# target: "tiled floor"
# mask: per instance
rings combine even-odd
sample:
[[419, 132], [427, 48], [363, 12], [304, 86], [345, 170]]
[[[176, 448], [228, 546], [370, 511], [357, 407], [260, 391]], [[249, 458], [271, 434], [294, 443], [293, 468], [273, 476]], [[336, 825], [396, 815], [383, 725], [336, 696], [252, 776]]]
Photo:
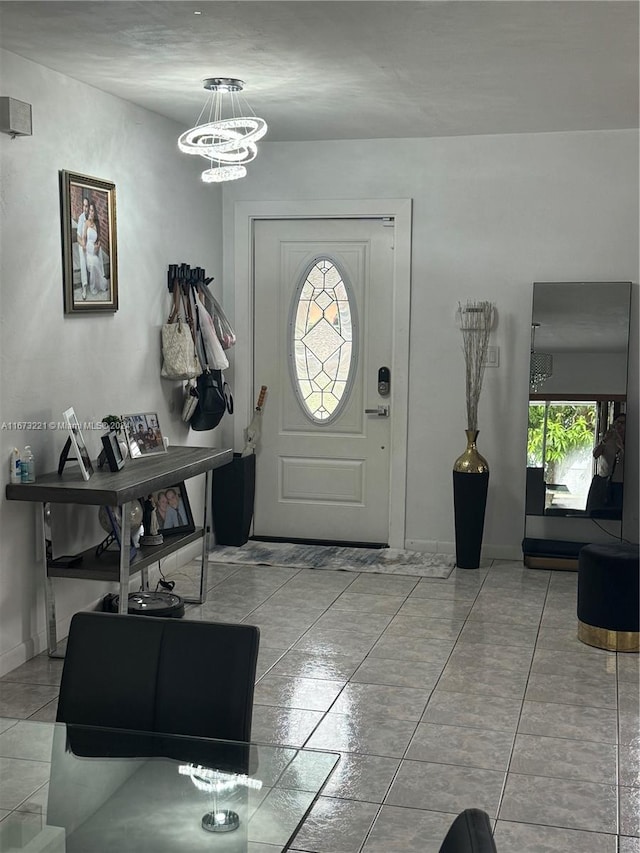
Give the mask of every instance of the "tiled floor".
[[[189, 609], [187, 618], [250, 622], [261, 627], [261, 641], [253, 727], [253, 739], [340, 751], [339, 766], [294, 841], [292, 850], [318, 853], [435, 853], [455, 814], [466, 807], [483, 807], [494, 820], [498, 853], [640, 853], [639, 654], [612, 654], [583, 645], [576, 638], [576, 574], [527, 570], [517, 563], [495, 562], [489, 569], [457, 570], [446, 580], [264, 567], [210, 566], [211, 589], [207, 604]], [[39, 655], [0, 680], [0, 818], [20, 820], [44, 801], [46, 742], [30, 744], [31, 754], [17, 758], [10, 732], [18, 719], [53, 720], [61, 663]], [[186, 587], [184, 569], [176, 591]]]

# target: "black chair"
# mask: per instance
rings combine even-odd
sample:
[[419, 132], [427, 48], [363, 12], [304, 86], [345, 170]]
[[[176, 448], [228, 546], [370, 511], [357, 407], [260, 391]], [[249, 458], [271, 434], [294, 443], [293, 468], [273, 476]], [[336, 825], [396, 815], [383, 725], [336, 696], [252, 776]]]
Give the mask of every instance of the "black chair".
[[457, 816], [451, 826], [438, 853], [498, 853], [492, 835], [489, 817], [484, 811], [477, 809], [466, 809]]
[[56, 720], [64, 723], [240, 741], [250, 741], [254, 690], [260, 631], [256, 626], [93, 612], [79, 612], [72, 618], [62, 676]]

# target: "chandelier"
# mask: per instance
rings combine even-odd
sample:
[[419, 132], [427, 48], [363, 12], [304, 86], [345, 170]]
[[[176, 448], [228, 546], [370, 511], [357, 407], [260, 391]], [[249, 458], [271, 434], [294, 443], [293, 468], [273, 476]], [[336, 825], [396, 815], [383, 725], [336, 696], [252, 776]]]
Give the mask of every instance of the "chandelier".
[[553, 375], [553, 356], [549, 353], [540, 352], [535, 350], [535, 330], [541, 325], [538, 323], [532, 323], [530, 363], [530, 390], [535, 393], [539, 391], [543, 383]]
[[194, 127], [182, 134], [178, 141], [179, 150], [187, 154], [200, 156], [209, 161], [209, 168], [201, 173], [203, 182], [221, 182], [239, 179], [247, 175], [245, 164], [251, 162], [257, 155], [257, 142], [267, 133], [267, 125], [264, 119], [257, 117], [243, 99], [251, 115], [244, 115], [238, 94], [244, 88], [244, 81], [233, 78], [207, 78], [202, 85], [210, 92]]

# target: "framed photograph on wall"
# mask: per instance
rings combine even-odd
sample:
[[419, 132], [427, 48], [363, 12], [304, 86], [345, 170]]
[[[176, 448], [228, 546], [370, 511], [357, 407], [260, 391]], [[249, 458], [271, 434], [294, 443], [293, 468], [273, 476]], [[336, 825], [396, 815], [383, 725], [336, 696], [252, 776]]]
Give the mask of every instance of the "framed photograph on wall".
[[59, 474], [68, 458], [69, 450], [75, 451], [75, 459], [78, 463], [84, 480], [87, 481], [93, 475], [94, 471], [78, 421], [73, 408], [69, 408], [63, 412], [63, 417], [69, 430], [69, 437], [62, 454], [59, 466]]
[[161, 489], [145, 497], [152, 502], [158, 526], [158, 532], [164, 536], [194, 532], [195, 526], [184, 481], [175, 485]]
[[118, 310], [118, 293], [115, 183], [62, 170], [60, 174], [63, 267], [64, 313], [70, 315], [97, 312], [114, 312]]
[[167, 452], [159, 425], [157, 413], [136, 413], [121, 416], [127, 438], [130, 456], [134, 459]]

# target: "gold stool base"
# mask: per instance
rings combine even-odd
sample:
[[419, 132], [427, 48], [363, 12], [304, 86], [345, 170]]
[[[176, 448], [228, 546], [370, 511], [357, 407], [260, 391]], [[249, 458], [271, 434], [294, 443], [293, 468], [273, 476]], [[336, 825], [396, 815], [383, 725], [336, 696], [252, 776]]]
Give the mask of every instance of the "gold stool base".
[[588, 645], [611, 651], [622, 652], [640, 652], [640, 632], [622, 631], [617, 631], [596, 627], [580, 621], [578, 623], [578, 639]]

